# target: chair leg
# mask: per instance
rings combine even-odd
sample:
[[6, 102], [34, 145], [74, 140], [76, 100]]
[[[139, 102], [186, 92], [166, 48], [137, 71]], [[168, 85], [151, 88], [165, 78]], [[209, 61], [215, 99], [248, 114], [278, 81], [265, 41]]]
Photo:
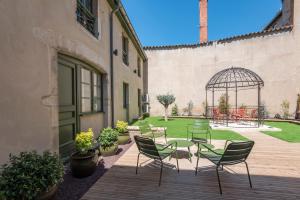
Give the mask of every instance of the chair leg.
[[163, 168], [163, 163], [161, 159], [161, 168], [160, 173], [159, 186], [161, 185], [161, 181]]
[[175, 155], [176, 156], [177, 168], [178, 174], [179, 172], [179, 167], [178, 158], [177, 149]]
[[220, 193], [222, 196], [222, 190], [220, 180], [218, 169], [219, 166], [217, 166], [216, 169], [218, 181]]
[[197, 151], [196, 155], [197, 153], [197, 160], [195, 172], [195, 177], [197, 175], [198, 169], [199, 157], [200, 157], [199, 153], [200, 149], [199, 151], [200, 147], [200, 145], [198, 142], [198, 147]]
[[139, 152], [137, 159], [136, 171], [136, 175], [138, 173], [138, 169], [139, 159], [140, 154]]
[[247, 171], [249, 182], [251, 188], [252, 188], [252, 184], [249, 171], [247, 162], [245, 160], [245, 163]]
[[190, 149], [190, 147], [188, 147], [188, 151], [189, 155], [188, 154], [189, 158], [189, 160], [192, 164], [192, 155]]

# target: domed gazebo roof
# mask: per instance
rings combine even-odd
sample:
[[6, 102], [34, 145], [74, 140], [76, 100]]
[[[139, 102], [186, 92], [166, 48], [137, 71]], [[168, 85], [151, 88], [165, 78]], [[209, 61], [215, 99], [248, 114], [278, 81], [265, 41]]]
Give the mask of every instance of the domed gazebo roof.
[[223, 70], [215, 74], [209, 81], [206, 85], [206, 90], [213, 90], [211, 89], [218, 90], [223, 90], [227, 88], [229, 89], [236, 88], [249, 89], [253, 88], [257, 88], [258, 86], [263, 87], [264, 83], [262, 79], [254, 72], [250, 70], [244, 68], [238, 67], [232, 67]]

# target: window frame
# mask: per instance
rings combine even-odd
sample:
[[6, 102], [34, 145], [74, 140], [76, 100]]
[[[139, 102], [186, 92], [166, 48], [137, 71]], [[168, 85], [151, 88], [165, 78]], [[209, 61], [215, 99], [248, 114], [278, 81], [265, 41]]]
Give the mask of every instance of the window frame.
[[122, 59], [123, 63], [127, 66], [129, 66], [129, 40], [123, 33], [122, 36]]
[[[79, 87], [78, 87], [80, 91], [79, 94], [79, 111], [80, 115], [86, 115], [88, 114], [103, 113], [104, 111], [103, 101], [104, 99], [103, 95], [104, 91], [103, 93], [104, 86], [103, 88], [104, 83], [103, 78], [104, 75], [98, 71], [88, 66], [84, 65], [80, 65], [79, 68], [79, 74], [80, 74], [78, 82], [79, 83]], [[89, 83], [90, 89], [90, 98], [83, 97], [82, 94], [82, 84], [88, 85], [88, 83], [83, 82], [82, 79], [82, 69], [86, 70], [90, 72], [90, 85]], [[82, 111], [82, 99], [90, 99], [90, 110], [88, 111]], [[95, 99], [99, 99], [100, 101], [100, 109], [95, 111], [94, 106]], [[94, 88], [95, 86], [99, 86], [100, 92], [100, 96], [95, 97], [94, 94]], [[96, 74], [96, 76], [99, 76], [100, 84], [94, 84], [94, 74]]]
[[122, 89], [123, 95], [123, 107], [124, 109], [128, 109], [129, 107], [129, 84], [125, 82], [123, 82], [123, 91]]
[[[77, 0], [76, 1], [76, 19], [79, 24], [83, 27], [96, 38], [98, 39], [99, 38], [98, 19], [98, 1], [96, 0], [89, 0], [90, 2], [90, 4], [88, 8], [86, 5], [86, 1], [88, 0], [83, 0], [85, 2], [82, 2], [82, 0]], [[88, 20], [93, 22], [89, 24], [90, 23], [87, 23]], [[90, 27], [88, 26], [92, 26], [92, 28]]]
[[137, 73], [138, 77], [142, 78], [141, 77], [142, 75], [141, 74], [141, 60], [142, 60], [138, 55], [137, 62]]

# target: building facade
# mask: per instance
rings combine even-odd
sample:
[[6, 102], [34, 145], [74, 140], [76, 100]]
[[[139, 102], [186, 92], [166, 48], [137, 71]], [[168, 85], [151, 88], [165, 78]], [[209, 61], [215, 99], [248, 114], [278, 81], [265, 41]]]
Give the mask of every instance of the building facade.
[[116, 1], [110, 0], [50, 0], [46, 1], [34, 0], [12, 0], [0, 2], [0, 22], [1, 26], [0, 37], [1, 82], [0, 89], [2, 96], [0, 102], [0, 134], [0, 163], [7, 161], [9, 153], [16, 153], [27, 150], [35, 150], [39, 151], [48, 150], [59, 152], [63, 158], [71, 154], [75, 134], [80, 131], [91, 127], [97, 135], [104, 127], [111, 126], [118, 120], [130, 121], [142, 115], [142, 107], [141, 96], [147, 92], [147, 58], [122, 5]]
[[[251, 70], [258, 74], [264, 81], [264, 86], [261, 91], [261, 101], [266, 108], [268, 116], [273, 118], [276, 113], [282, 114], [281, 104], [286, 99], [290, 104], [290, 114], [295, 117], [297, 95], [300, 91], [300, 64], [299, 60], [300, 52], [300, 1], [284, 0], [281, 15], [274, 20], [263, 30], [259, 32], [227, 38], [216, 41], [211, 41], [198, 44], [165, 46], [155, 46], [145, 47], [148, 60], [148, 72], [150, 104], [150, 115], [163, 115], [163, 108], [156, 99], [156, 96], [160, 94], [171, 93], [175, 95], [180, 115], [184, 113], [184, 109], [191, 100], [194, 104], [193, 115], [200, 115], [205, 113], [205, 104], [206, 98], [205, 87], [210, 78], [219, 71], [233, 66], [246, 68]], [[257, 90], [251, 91], [239, 91], [239, 106], [243, 105], [257, 105]], [[235, 105], [234, 98], [235, 93], [229, 93], [229, 104]], [[222, 92], [216, 93], [214, 105], [218, 105], [218, 99]], [[211, 106], [212, 94], [208, 92], [208, 105]]]

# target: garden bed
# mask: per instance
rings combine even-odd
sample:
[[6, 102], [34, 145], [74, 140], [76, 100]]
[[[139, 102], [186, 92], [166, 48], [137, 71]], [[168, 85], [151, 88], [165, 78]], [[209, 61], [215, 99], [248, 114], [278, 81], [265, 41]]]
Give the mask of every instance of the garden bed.
[[118, 150], [116, 155], [108, 157], [105, 157], [100, 160], [96, 170], [91, 176], [84, 178], [79, 179], [72, 176], [69, 166], [67, 166], [66, 174], [64, 175], [64, 179], [63, 183], [59, 186], [58, 192], [55, 199], [58, 200], [75, 200], [79, 199], [92, 187], [95, 182], [105, 174], [112, 166], [129, 148], [133, 143], [132, 141], [131, 143], [123, 145], [119, 145], [119, 150]]

